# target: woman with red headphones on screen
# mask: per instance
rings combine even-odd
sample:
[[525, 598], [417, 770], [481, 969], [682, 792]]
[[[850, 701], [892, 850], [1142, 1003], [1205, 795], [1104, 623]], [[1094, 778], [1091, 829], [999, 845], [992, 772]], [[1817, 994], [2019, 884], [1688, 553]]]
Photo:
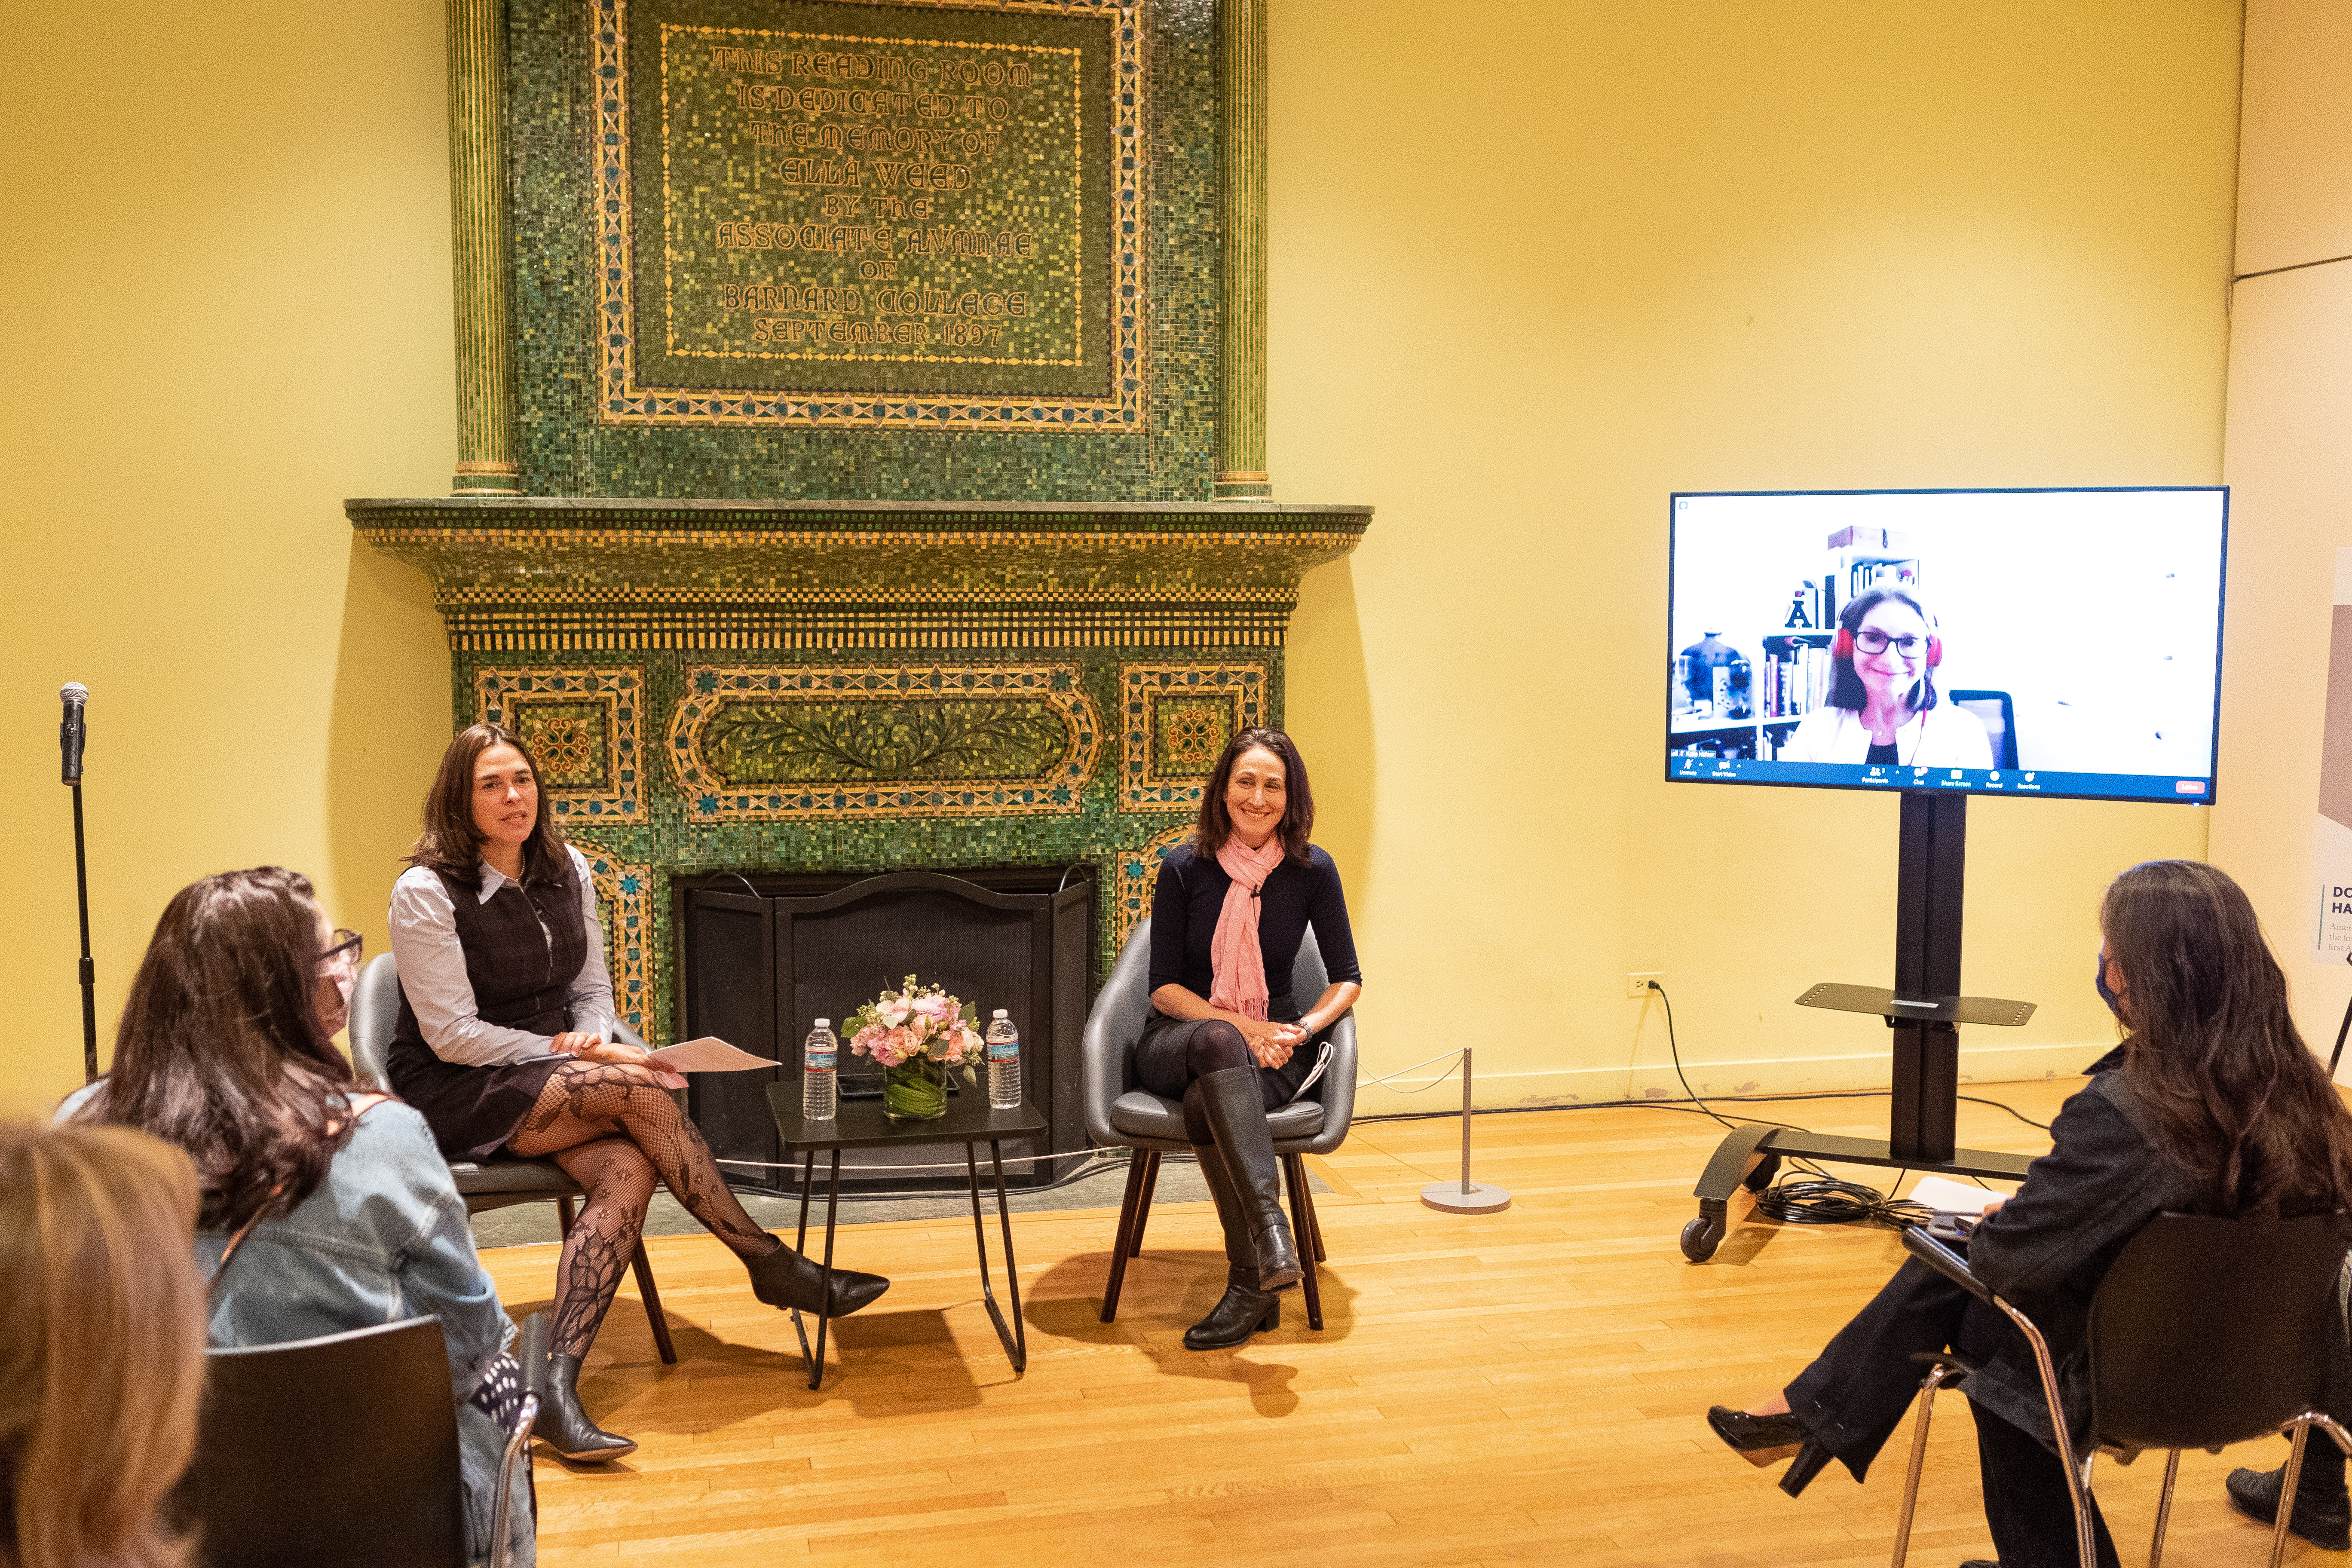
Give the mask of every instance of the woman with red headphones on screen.
[[1786, 761], [1990, 769], [1994, 765], [1990, 742], [1980, 721], [1966, 710], [1939, 700], [1934, 672], [1944, 652], [1935, 622], [1913, 593], [1902, 588], [1874, 588], [1844, 605], [1832, 648], [1833, 684], [1827, 704], [1804, 716], [1779, 756]]

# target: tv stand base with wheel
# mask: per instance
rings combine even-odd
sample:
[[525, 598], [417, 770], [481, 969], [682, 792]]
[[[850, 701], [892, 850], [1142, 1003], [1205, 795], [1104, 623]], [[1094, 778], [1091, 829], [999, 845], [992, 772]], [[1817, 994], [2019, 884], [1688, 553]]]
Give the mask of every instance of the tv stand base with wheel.
[[1962, 1149], [1950, 1150], [1948, 1157], [1938, 1161], [1923, 1155], [1897, 1156], [1887, 1141], [1847, 1138], [1758, 1123], [1744, 1123], [1733, 1129], [1722, 1141], [1695, 1188], [1700, 1213], [1681, 1230], [1680, 1249], [1692, 1262], [1704, 1262], [1712, 1257], [1729, 1228], [1729, 1201], [1740, 1188], [1758, 1193], [1771, 1183], [1784, 1158], [1803, 1158], [1905, 1169], [1956, 1178], [1980, 1177], [2011, 1181], [2022, 1180], [2032, 1157]]

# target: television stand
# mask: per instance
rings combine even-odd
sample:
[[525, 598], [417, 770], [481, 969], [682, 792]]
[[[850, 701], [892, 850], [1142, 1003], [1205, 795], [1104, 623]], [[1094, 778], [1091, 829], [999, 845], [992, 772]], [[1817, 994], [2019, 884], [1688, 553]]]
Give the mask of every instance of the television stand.
[[1681, 1231], [1680, 1248], [1693, 1263], [1709, 1259], [1728, 1230], [1728, 1202], [1739, 1188], [1759, 1192], [1770, 1183], [1784, 1158], [1799, 1157], [1907, 1169], [1933, 1174], [2022, 1179], [2030, 1157], [1956, 1148], [1958, 1025], [2021, 1026], [2032, 1016], [2034, 1004], [1958, 995], [1967, 794], [1961, 791], [1904, 791], [1901, 801], [1895, 989], [1822, 983], [1796, 999], [1800, 1005], [1882, 1016], [1893, 1032], [1893, 1100], [1886, 1141], [1853, 1139], [1754, 1123], [1738, 1125], [1723, 1139], [1695, 1188], [1700, 1212]]

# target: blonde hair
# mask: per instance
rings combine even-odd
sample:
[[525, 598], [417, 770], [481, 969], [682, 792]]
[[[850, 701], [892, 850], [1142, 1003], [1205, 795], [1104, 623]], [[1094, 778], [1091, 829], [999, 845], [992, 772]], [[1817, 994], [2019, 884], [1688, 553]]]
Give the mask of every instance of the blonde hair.
[[193, 1164], [179, 1149], [126, 1127], [0, 1125], [0, 1313], [8, 1329], [0, 1338], [0, 1564], [27, 1568], [175, 1568], [184, 1552], [158, 1526], [157, 1506], [185, 1468], [194, 1451], [205, 1337], [204, 1294], [192, 1253], [198, 1194]]

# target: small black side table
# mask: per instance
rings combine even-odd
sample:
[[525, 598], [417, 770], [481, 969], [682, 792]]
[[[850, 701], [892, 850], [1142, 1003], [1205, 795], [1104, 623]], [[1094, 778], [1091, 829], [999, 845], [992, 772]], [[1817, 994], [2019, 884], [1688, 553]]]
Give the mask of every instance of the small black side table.
[[[1002, 1140], [1048, 1131], [1045, 1117], [1025, 1101], [1016, 1110], [992, 1110], [984, 1091], [969, 1087], [950, 1099], [947, 1114], [933, 1121], [898, 1125], [887, 1121], [880, 1100], [843, 1100], [831, 1121], [805, 1121], [801, 1113], [802, 1083], [792, 1079], [768, 1085], [770, 1103], [785, 1152], [802, 1151], [804, 1154], [797, 1251], [806, 1252], [809, 1203], [817, 1152], [830, 1150], [831, 1161], [823, 1263], [828, 1301], [836, 1225], [842, 1150], [959, 1142], [964, 1146], [984, 1305], [1015, 1373], [1025, 1372], [1026, 1348], [1001, 1152]], [[992, 1291], [974, 1146], [984, 1140], [991, 1151], [1012, 1315], [1010, 1327]], [[797, 1310], [792, 1316], [810, 1373], [808, 1386], [816, 1390], [822, 1379], [830, 1314], [819, 1312], [817, 1337], [813, 1350]]]

